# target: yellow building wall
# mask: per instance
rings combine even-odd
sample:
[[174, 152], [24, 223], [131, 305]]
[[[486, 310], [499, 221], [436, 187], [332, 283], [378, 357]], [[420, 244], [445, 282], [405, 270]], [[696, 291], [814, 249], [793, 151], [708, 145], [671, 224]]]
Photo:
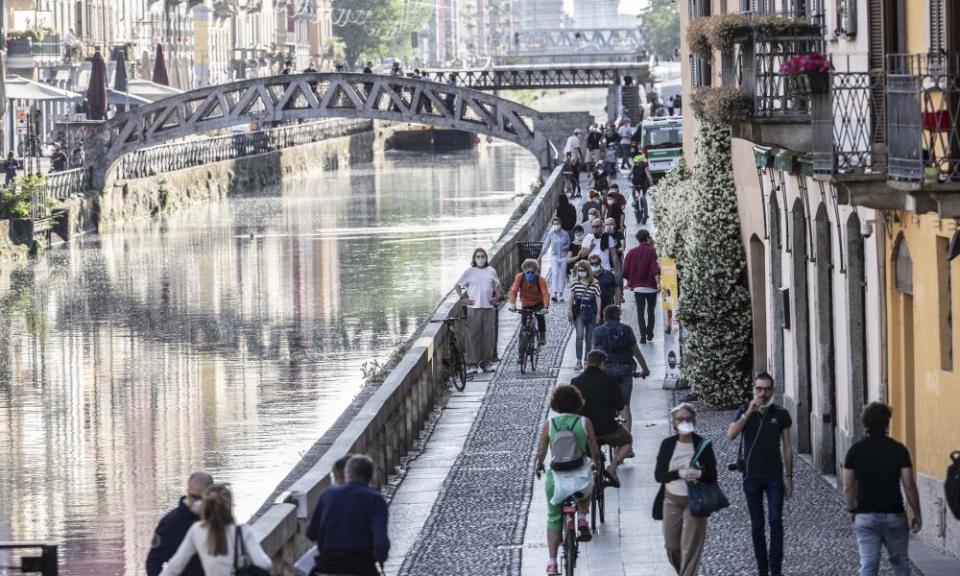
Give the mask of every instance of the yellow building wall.
[[929, 51], [928, 30], [928, 8], [927, 4], [929, 0], [907, 0], [905, 4], [906, 6], [906, 23], [905, 21], [907, 51], [910, 53], [925, 53]]
[[[952, 326], [953, 370], [941, 370], [941, 348], [940, 315], [946, 313], [940, 307], [938, 275], [937, 237], [951, 239], [957, 227], [954, 220], [941, 220], [930, 214], [918, 216], [909, 212], [887, 213], [891, 232], [886, 236], [888, 323], [889, 401], [895, 412], [891, 435], [910, 447], [918, 472], [942, 480], [948, 463], [949, 454], [960, 446], [960, 427], [957, 420], [957, 408], [960, 404], [960, 269], [960, 258], [950, 263], [951, 295], [953, 318]], [[896, 242], [901, 233], [907, 242], [913, 264], [913, 297], [906, 297], [896, 289]], [[912, 387], [908, 385], [911, 375], [907, 372], [912, 349]]]

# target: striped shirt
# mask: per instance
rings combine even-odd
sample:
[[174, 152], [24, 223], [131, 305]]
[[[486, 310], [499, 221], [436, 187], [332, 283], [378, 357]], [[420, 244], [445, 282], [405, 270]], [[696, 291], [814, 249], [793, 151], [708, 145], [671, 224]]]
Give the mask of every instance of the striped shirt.
[[600, 298], [601, 294], [599, 285], [595, 280], [590, 283], [592, 284], [586, 285], [579, 281], [573, 282], [571, 285], [570, 291], [572, 295], [571, 297], [578, 300], [593, 297]]

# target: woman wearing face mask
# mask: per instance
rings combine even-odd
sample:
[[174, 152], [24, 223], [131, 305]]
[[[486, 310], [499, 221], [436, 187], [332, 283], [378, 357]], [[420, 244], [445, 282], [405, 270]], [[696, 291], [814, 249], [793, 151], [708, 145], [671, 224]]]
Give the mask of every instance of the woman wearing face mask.
[[543, 245], [540, 256], [541, 258], [550, 251], [550, 288], [552, 302], [562, 301], [567, 284], [568, 273], [567, 268], [567, 253], [571, 238], [562, 230], [559, 218], [553, 217], [551, 229]]
[[[465, 324], [467, 332], [465, 355], [467, 364], [471, 366], [477, 366], [480, 371], [487, 371], [496, 354], [496, 307], [502, 298], [503, 292], [496, 270], [489, 266], [487, 252], [482, 248], [477, 248], [474, 252], [470, 268], [465, 270], [455, 286], [456, 292], [466, 306], [466, 320]], [[464, 300], [464, 290], [466, 290], [466, 297]]]
[[568, 320], [575, 324], [576, 338], [575, 345], [577, 360], [576, 369], [581, 371], [583, 366], [582, 361], [585, 353], [589, 353], [592, 347], [593, 337], [593, 331], [600, 313], [600, 288], [592, 273], [588, 261], [582, 260], [577, 263], [575, 269], [577, 277], [571, 285], [569, 299]]
[[580, 255], [585, 236], [583, 227], [579, 224], [574, 227], [574, 235], [573, 239], [569, 244], [566, 251], [567, 275], [568, 277], [572, 273], [575, 265], [580, 259]]
[[556, 216], [561, 224], [561, 228], [568, 234], [568, 241], [572, 239], [573, 235], [573, 229], [577, 222], [577, 213], [576, 209], [570, 202], [565, 193], [560, 193], [558, 199], [558, 203]]
[[619, 204], [616, 197], [611, 194], [605, 198], [604, 213], [604, 219], [614, 219], [614, 225], [616, 230], [621, 230], [624, 225], [625, 216], [622, 208]]
[[653, 519], [663, 521], [663, 533], [668, 559], [679, 576], [697, 576], [705, 539], [707, 518], [691, 516], [688, 509], [688, 483], [702, 482], [711, 484], [717, 482], [716, 458], [711, 444], [696, 433], [696, 409], [688, 403], [682, 403], [671, 410], [670, 416], [677, 433], [663, 440], [656, 460], [655, 479], [662, 485], [654, 501]]

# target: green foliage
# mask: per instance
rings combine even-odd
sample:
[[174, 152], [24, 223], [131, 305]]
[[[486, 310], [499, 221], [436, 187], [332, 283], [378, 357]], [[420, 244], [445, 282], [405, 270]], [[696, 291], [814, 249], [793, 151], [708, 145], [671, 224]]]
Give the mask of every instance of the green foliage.
[[672, 58], [680, 45], [680, 23], [677, 0], [651, 0], [649, 8], [644, 17], [644, 31], [646, 35], [647, 46], [650, 51], [662, 57]]
[[425, 3], [407, 3], [402, 0], [333, 0], [334, 13], [342, 12], [349, 15], [344, 26], [334, 26], [334, 33], [344, 40], [344, 56], [348, 65], [355, 68], [359, 62], [368, 59], [376, 61], [388, 57], [404, 59], [412, 53], [411, 32], [419, 30], [423, 27], [431, 13], [431, 8]]
[[702, 122], [695, 140], [696, 161], [690, 182], [693, 208], [688, 213], [687, 232], [684, 236], [685, 253], [681, 287], [680, 318], [690, 331], [685, 358], [685, 376], [704, 400], [715, 406], [731, 406], [746, 399], [750, 377], [743, 368], [750, 341], [752, 320], [749, 295], [746, 285], [746, 261], [742, 243], [731, 157], [731, 137], [729, 126]]
[[737, 87], [731, 86], [706, 86], [695, 89], [691, 99], [691, 108], [698, 119], [710, 123], [727, 125], [750, 118], [753, 114], [753, 100]]
[[35, 192], [42, 192], [45, 180], [44, 176], [20, 176], [15, 179], [12, 186], [0, 192], [0, 219], [15, 218], [26, 218], [30, 216], [30, 202], [31, 194]]

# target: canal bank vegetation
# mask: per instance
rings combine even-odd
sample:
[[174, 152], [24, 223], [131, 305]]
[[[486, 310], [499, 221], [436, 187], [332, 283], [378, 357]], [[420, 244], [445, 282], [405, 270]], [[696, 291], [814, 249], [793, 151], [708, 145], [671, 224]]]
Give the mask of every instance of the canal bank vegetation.
[[695, 160], [692, 172], [682, 166], [658, 183], [652, 193], [654, 218], [658, 231], [659, 254], [676, 259], [680, 276], [679, 318], [690, 333], [684, 347], [683, 378], [701, 399], [714, 406], [727, 407], [738, 404], [747, 397], [749, 382], [749, 356], [752, 315], [746, 283], [746, 258], [741, 241], [740, 225], [732, 167], [730, 127], [701, 119], [695, 140]]

